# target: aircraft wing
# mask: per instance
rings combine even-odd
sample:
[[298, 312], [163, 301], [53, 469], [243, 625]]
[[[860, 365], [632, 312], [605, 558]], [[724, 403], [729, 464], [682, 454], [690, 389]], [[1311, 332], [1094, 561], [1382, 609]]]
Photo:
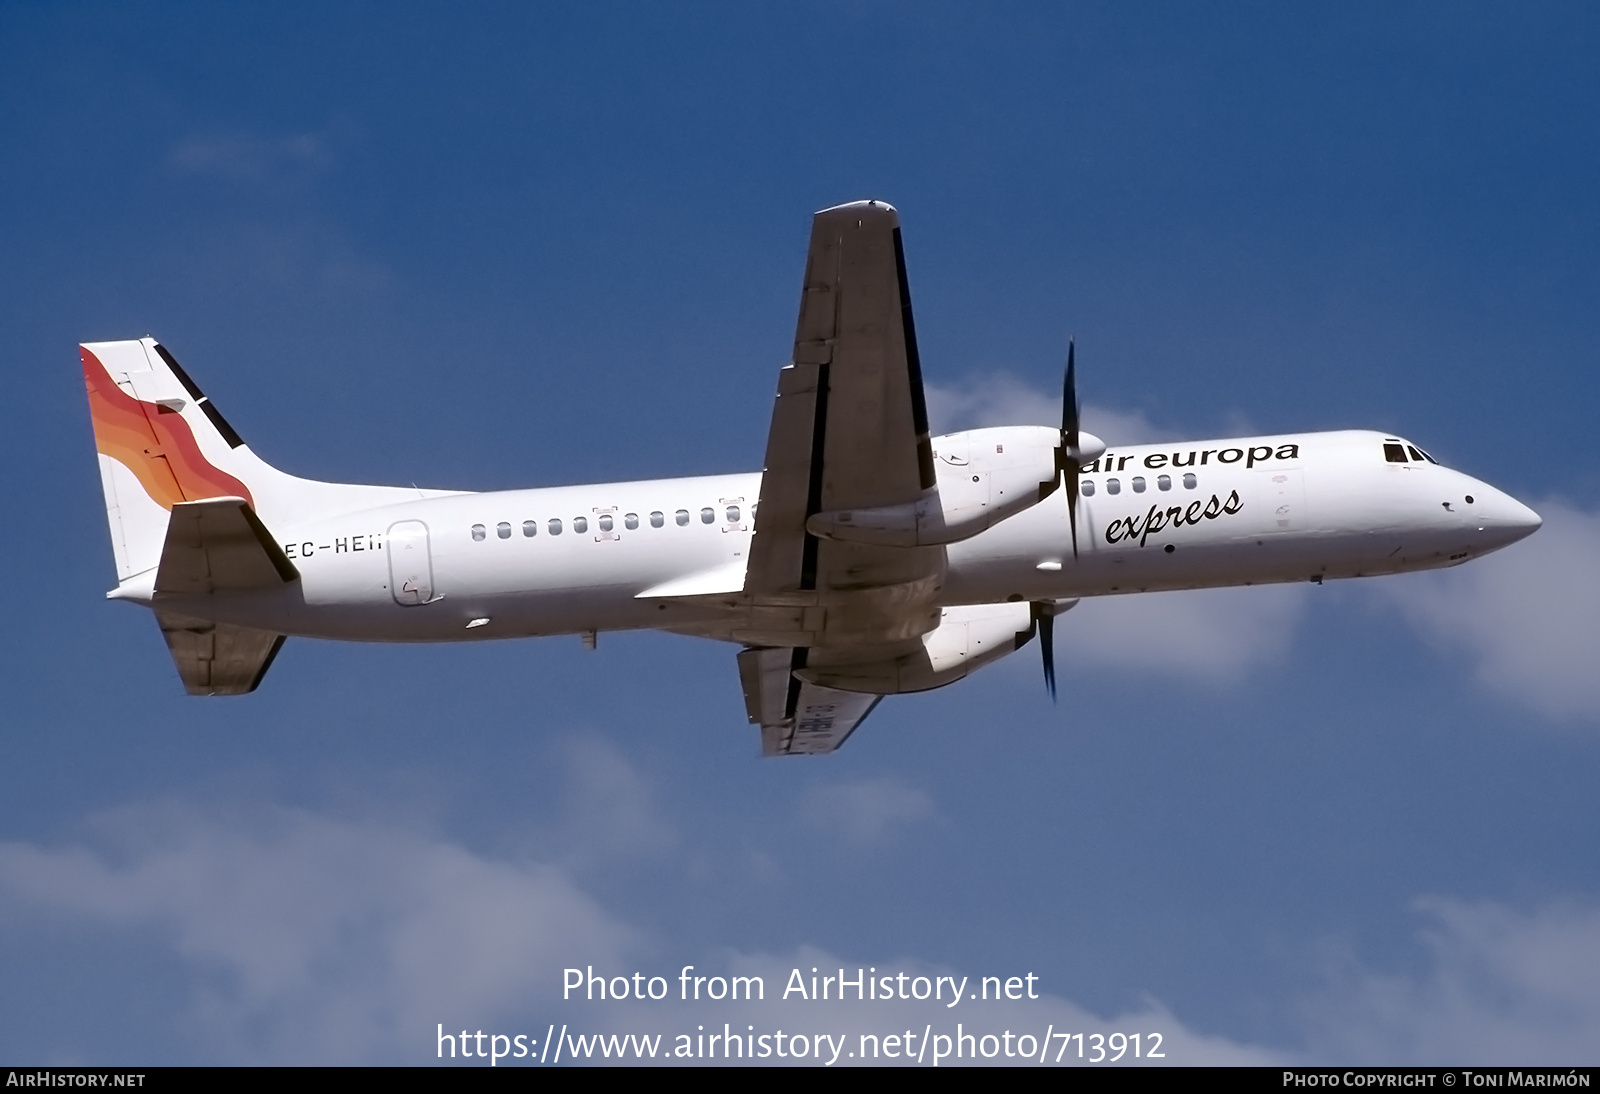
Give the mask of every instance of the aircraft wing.
[[890, 205], [869, 200], [826, 209], [814, 216], [792, 360], [780, 373], [743, 589], [751, 626], [735, 635], [750, 645], [738, 659], [750, 719], [761, 726], [766, 755], [828, 752], [837, 749], [879, 701], [879, 695], [842, 691], [801, 680], [795, 670], [845, 651], [854, 659], [891, 658], [939, 621], [937, 598], [947, 562], [944, 547], [892, 547], [821, 539], [806, 530], [813, 514], [917, 503], [937, 488], [898, 214]]
[[823, 754], [837, 749], [879, 702], [882, 696], [842, 691], [801, 681], [793, 675], [796, 668], [803, 667], [806, 650], [789, 648], [750, 648], [739, 653], [738, 662], [749, 720], [761, 726], [763, 755]]
[[792, 360], [780, 373], [744, 590], [756, 596], [813, 590], [856, 589], [901, 584], [943, 574], [943, 550], [872, 547], [821, 540], [806, 533], [806, 518], [817, 512], [913, 503], [935, 486], [935, 473], [897, 212], [882, 202], [858, 202], [821, 211], [814, 217]]

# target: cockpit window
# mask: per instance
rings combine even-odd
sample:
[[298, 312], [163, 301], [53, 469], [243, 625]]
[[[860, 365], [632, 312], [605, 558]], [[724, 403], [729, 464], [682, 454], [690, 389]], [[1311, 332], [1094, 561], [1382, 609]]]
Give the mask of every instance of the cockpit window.
[[1395, 438], [1387, 438], [1384, 443], [1385, 461], [1391, 463], [1432, 463], [1437, 465], [1437, 461], [1429, 454], [1414, 445]]

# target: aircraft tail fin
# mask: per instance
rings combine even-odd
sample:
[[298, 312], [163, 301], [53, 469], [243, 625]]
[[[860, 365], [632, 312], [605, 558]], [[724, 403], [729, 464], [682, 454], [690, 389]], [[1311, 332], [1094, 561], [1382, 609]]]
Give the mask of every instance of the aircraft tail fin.
[[250, 480], [272, 471], [245, 449], [243, 441], [164, 347], [150, 338], [138, 340], [83, 344], [80, 349], [119, 581], [151, 569], [159, 563], [173, 505], [219, 497], [236, 497], [254, 505]]
[[254, 453], [164, 346], [150, 338], [81, 344], [80, 353], [86, 383], [119, 582], [152, 570], [160, 563], [170, 514], [176, 504], [223, 498], [241, 499], [267, 526], [284, 530], [301, 522], [422, 497], [443, 496], [458, 492], [316, 481], [292, 476], [266, 463]]

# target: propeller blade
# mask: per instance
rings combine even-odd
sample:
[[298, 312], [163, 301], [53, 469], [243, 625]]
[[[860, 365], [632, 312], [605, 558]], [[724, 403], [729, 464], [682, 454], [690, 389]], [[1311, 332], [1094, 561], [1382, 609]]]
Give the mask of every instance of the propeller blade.
[[1034, 620], [1036, 624], [1039, 637], [1045, 681], [1053, 702], [1056, 702], [1057, 694], [1053, 646], [1053, 624], [1057, 606], [1052, 601], [1036, 602], [1032, 605]]
[[1077, 449], [1080, 429], [1078, 404], [1075, 383], [1075, 338], [1069, 338], [1069, 346], [1063, 390], [1062, 411], [1062, 434], [1069, 448]]
[[1075, 454], [1079, 448], [1080, 438], [1079, 408], [1075, 382], [1075, 338], [1070, 338], [1063, 388], [1061, 442], [1059, 449], [1058, 470], [1065, 488], [1074, 559], [1078, 559], [1077, 523], [1079, 464]]

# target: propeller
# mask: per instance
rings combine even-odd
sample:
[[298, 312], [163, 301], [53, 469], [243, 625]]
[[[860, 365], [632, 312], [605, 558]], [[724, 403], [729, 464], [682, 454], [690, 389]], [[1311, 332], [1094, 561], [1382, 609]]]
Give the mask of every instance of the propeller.
[[1065, 490], [1074, 559], [1078, 558], [1077, 524], [1079, 493], [1079, 477], [1084, 464], [1098, 459], [1106, 450], [1105, 442], [1081, 429], [1080, 412], [1075, 383], [1075, 339], [1069, 339], [1066, 368], [1063, 383], [1060, 439], [1055, 450], [1055, 475], [1051, 482], [1041, 485], [1041, 495], [1046, 496], [1060, 484]]
[[[1074, 561], [1078, 559], [1077, 523], [1079, 495], [1079, 478], [1084, 463], [1096, 460], [1105, 452], [1106, 446], [1100, 439], [1082, 431], [1075, 376], [1075, 338], [1069, 338], [1066, 366], [1063, 381], [1060, 439], [1055, 451], [1055, 476], [1049, 487], [1052, 492], [1058, 482], [1064, 487], [1070, 527]], [[1074, 600], [1038, 600], [1032, 603], [1032, 616], [1039, 638], [1045, 681], [1053, 702], [1057, 697], [1053, 634], [1054, 617], [1078, 603]]]

